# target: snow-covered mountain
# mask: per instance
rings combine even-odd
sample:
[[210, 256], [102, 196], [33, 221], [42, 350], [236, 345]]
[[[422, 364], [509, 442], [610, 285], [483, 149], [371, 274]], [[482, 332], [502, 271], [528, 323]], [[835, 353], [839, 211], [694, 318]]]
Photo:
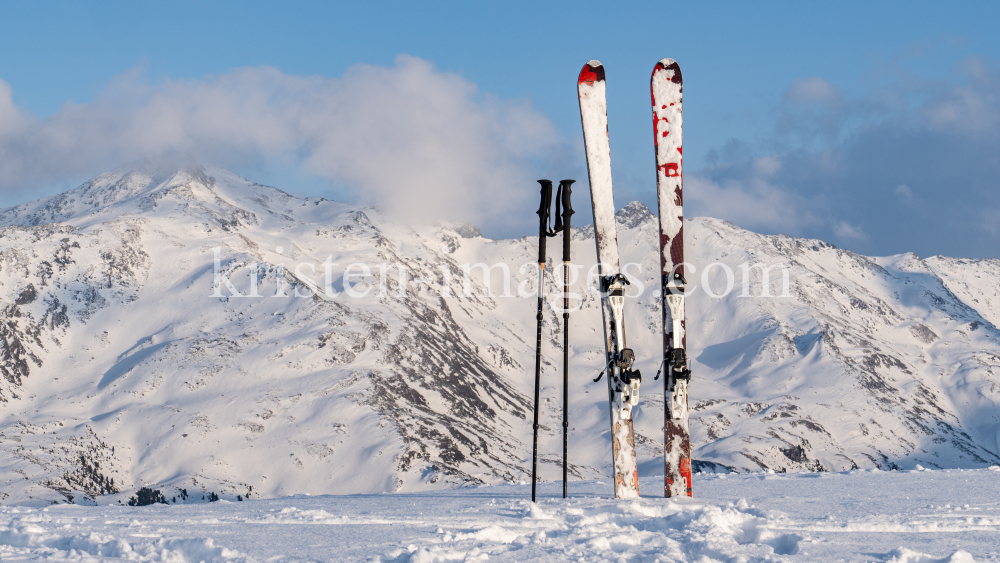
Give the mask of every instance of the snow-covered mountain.
[[[212, 491], [225, 497], [417, 490], [483, 482], [521, 481], [530, 474], [537, 240], [488, 240], [473, 227], [460, 225], [406, 226], [371, 209], [314, 198], [298, 198], [223, 170], [191, 166], [180, 170], [142, 163], [104, 174], [67, 193], [0, 211], [0, 503], [117, 500], [146, 485], [193, 499]], [[731, 271], [734, 290], [718, 298], [698, 287], [688, 304], [694, 457], [702, 469], [817, 471], [864, 467], [980, 467], [999, 462], [1000, 261], [900, 256], [870, 259], [819, 241], [753, 234], [718, 219], [688, 220], [689, 282], [723, 294]], [[662, 380], [653, 382], [661, 347], [656, 220], [642, 204], [631, 203], [619, 212], [619, 245], [635, 296], [626, 304], [628, 338], [646, 378], [635, 424], [641, 475], [662, 474]], [[573, 237], [576, 266], [571, 332], [570, 471], [578, 478], [600, 478], [610, 472], [606, 383], [590, 381], [602, 367], [599, 297], [585, 281], [594, 264], [592, 229], [584, 227]], [[542, 478], [560, 477], [561, 318], [551, 308], [546, 315], [543, 381]], [[561, 305], [558, 262], [549, 261], [545, 283], [551, 306]], [[492, 265], [490, 293], [476, 264]], [[770, 267], [767, 298], [759, 264]], [[788, 266], [785, 291], [779, 264]]]

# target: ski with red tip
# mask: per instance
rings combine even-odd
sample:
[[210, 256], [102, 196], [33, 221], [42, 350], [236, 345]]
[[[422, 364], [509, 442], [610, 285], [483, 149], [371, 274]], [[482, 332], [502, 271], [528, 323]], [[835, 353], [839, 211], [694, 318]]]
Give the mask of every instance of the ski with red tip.
[[664, 331], [664, 344], [663, 365], [665, 369], [665, 497], [693, 496], [690, 446], [688, 391], [690, 372], [686, 353], [685, 314], [685, 273], [683, 235], [682, 113], [683, 82], [680, 67], [673, 59], [664, 58], [655, 65], [651, 78], [654, 142], [656, 157], [661, 259], [661, 303]]
[[629, 282], [620, 269], [611, 175], [604, 66], [594, 59], [584, 66], [578, 77], [578, 91], [592, 200], [599, 269], [599, 279], [602, 303], [602, 316], [606, 347], [605, 368], [608, 383], [615, 492], [615, 498], [635, 498], [639, 496], [637, 467], [632, 416], [632, 409], [638, 402], [639, 372], [631, 369], [635, 354], [626, 347], [623, 312], [625, 288]]

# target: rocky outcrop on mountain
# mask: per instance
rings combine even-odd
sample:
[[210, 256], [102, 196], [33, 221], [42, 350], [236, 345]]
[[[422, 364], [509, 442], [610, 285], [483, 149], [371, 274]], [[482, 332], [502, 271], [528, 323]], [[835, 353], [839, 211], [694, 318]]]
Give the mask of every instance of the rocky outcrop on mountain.
[[[0, 502], [116, 502], [146, 486], [196, 500], [210, 493], [233, 497], [413, 490], [529, 478], [537, 265], [535, 239], [489, 240], [471, 225], [409, 226], [388, 220], [376, 210], [313, 198], [298, 198], [219, 169], [168, 168], [142, 163], [97, 176], [74, 191], [0, 211]], [[723, 221], [696, 218], [685, 228], [690, 259], [689, 350], [693, 359], [692, 422], [695, 465], [703, 470], [835, 471], [855, 467], [975, 467], [1000, 462], [997, 443], [1000, 360], [1000, 261], [913, 257], [867, 258], [818, 241], [752, 234]], [[600, 478], [611, 470], [605, 382], [591, 383], [602, 364], [599, 297], [595, 290], [592, 228], [582, 227], [575, 235], [571, 326], [570, 461], [574, 478]], [[633, 279], [627, 306], [629, 343], [646, 378], [636, 416], [636, 439], [643, 475], [662, 473], [662, 386], [652, 380], [661, 350], [656, 219], [643, 205], [632, 202], [619, 212], [619, 243], [626, 274]], [[561, 271], [551, 260], [545, 271], [549, 306], [544, 327], [541, 451], [542, 479], [561, 477]]]

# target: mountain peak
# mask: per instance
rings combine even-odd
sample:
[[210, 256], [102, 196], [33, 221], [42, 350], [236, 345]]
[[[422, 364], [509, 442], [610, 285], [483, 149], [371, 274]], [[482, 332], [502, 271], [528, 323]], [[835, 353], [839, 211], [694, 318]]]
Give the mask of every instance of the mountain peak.
[[190, 158], [144, 158], [127, 163], [97, 176], [91, 180], [92, 182], [104, 177], [125, 176], [131, 175], [163, 180], [167, 179], [179, 173], [187, 173], [193, 176], [204, 174], [205, 170], [204, 166]]
[[145, 159], [130, 163], [94, 177], [76, 188], [60, 194], [9, 208], [0, 212], [0, 226], [34, 226], [68, 221], [84, 217], [114, 206], [144, 197], [161, 190], [194, 183], [211, 189], [215, 182], [203, 166], [193, 162], [183, 162]]
[[623, 228], [634, 228], [654, 219], [654, 217], [649, 209], [642, 203], [634, 200], [618, 211], [615, 215], [617, 221]]

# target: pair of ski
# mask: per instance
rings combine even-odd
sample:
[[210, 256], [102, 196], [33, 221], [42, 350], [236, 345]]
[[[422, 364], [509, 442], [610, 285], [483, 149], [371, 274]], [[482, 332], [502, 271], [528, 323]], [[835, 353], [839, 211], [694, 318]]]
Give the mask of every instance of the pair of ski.
[[[668, 58], [658, 61], [651, 78], [654, 142], [656, 155], [661, 264], [661, 291], [664, 337], [661, 369], [665, 368], [665, 496], [692, 496], [692, 486], [687, 388], [690, 374], [687, 364], [685, 339], [682, 168], [682, 80], [679, 64]], [[632, 369], [635, 355], [626, 345], [623, 309], [626, 286], [630, 283], [620, 270], [611, 174], [604, 67], [596, 60], [584, 65], [577, 82], [592, 199], [602, 301], [602, 314], [605, 337], [615, 489], [615, 498], [634, 498], [639, 496], [638, 477], [632, 415], [632, 409], [638, 404], [639, 372]]]

